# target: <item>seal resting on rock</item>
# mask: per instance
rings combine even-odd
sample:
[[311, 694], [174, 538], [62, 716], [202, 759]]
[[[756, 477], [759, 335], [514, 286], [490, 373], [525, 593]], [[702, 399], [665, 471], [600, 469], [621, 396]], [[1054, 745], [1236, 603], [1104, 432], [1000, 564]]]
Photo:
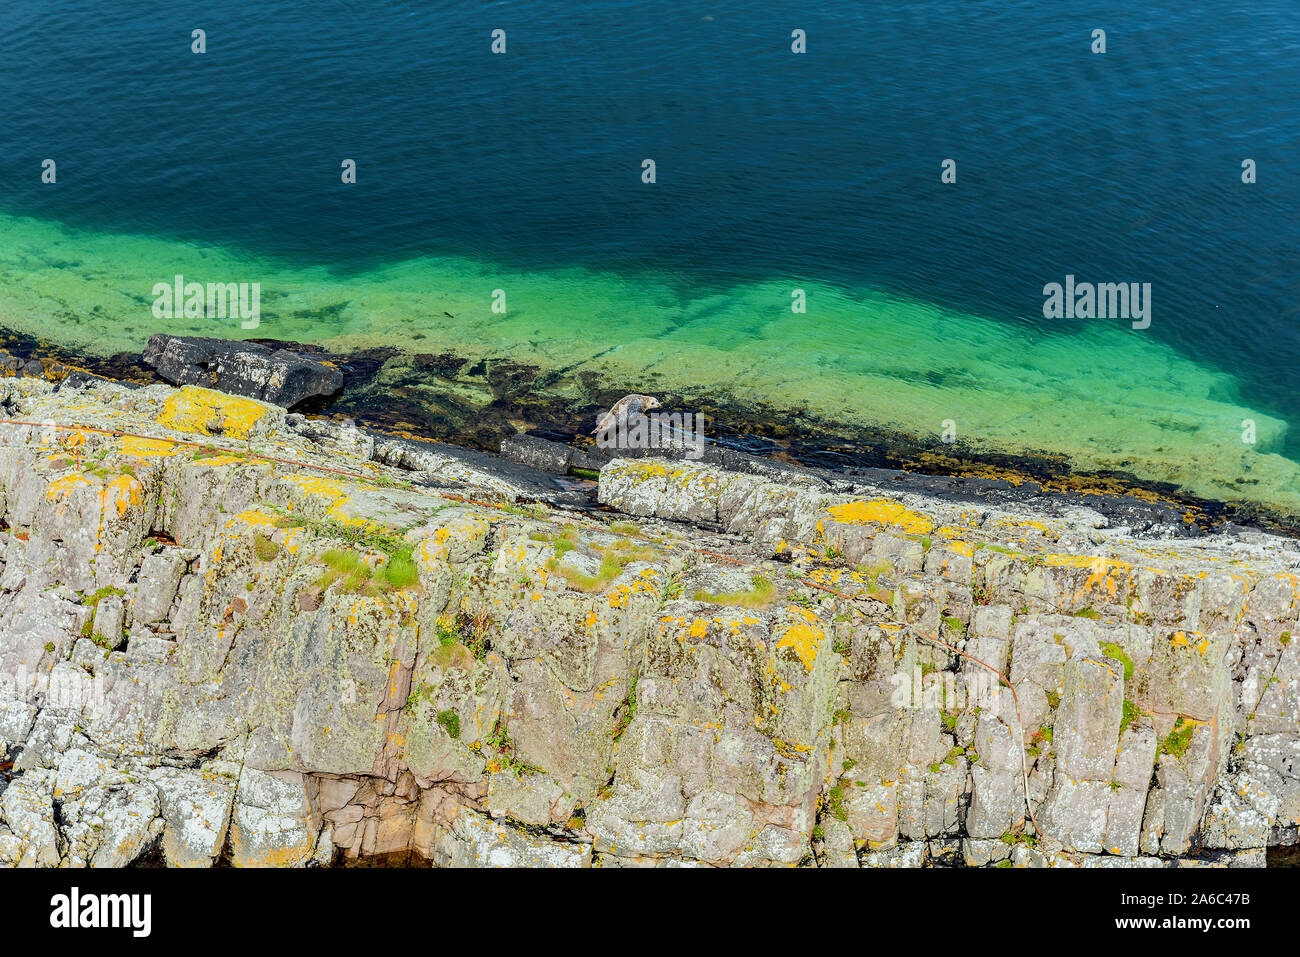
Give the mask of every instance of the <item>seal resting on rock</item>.
[[593, 434], [603, 432], [614, 427], [617, 422], [639, 415], [643, 415], [651, 410], [660, 408], [660, 403], [655, 397], [639, 394], [629, 394], [621, 399], [612, 406], [610, 410], [598, 418]]

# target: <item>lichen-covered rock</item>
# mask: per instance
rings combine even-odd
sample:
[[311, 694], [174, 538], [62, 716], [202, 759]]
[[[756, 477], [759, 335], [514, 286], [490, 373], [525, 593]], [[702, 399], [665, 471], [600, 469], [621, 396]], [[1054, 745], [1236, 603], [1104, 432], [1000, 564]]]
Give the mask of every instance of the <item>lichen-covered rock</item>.
[[231, 776], [212, 770], [195, 770], [161, 767], [150, 771], [149, 778], [158, 792], [159, 812], [162, 822], [162, 849], [167, 865], [177, 867], [210, 867], [220, 855], [225, 843], [236, 782]]
[[157, 852], [172, 866], [307, 866], [380, 854], [453, 865], [563, 866], [1166, 866], [1183, 863], [1254, 866], [1268, 845], [1300, 840], [1300, 783], [1293, 772], [1300, 733], [1300, 549], [1283, 539], [1223, 535], [1155, 542], [1110, 527], [1098, 512], [1015, 513], [775, 468], [743, 471], [651, 458], [607, 462], [599, 496], [622, 515], [517, 504], [522, 500], [564, 501], [538, 474], [438, 447], [356, 437], [285, 415], [283, 408], [196, 387], [126, 389], [104, 382], [56, 393], [45, 382], [0, 379], [3, 408], [29, 425], [0, 426], [0, 757], [14, 776], [0, 794], [0, 864], [123, 864]]
[[[974, 748], [980, 759], [972, 768], [972, 786], [970, 806], [965, 829], [970, 838], [996, 838], [1022, 827], [1025, 814], [1024, 773], [1021, 749], [1015, 729], [1014, 709], [1010, 707], [1009, 696], [1000, 696], [999, 702], [1003, 707], [984, 710], [979, 715], [975, 733]], [[1009, 712], [1005, 720], [999, 713], [1000, 709]]]
[[301, 866], [313, 856], [320, 830], [320, 819], [313, 808], [301, 775], [285, 773], [277, 776], [246, 767], [240, 775], [229, 826], [232, 863], [236, 866]]
[[126, 781], [109, 785], [91, 787], [61, 803], [60, 830], [64, 840], [63, 866], [122, 867], [135, 861], [155, 840], [163, 830], [157, 791], [148, 781]]
[[433, 858], [439, 865], [451, 867], [513, 867], [580, 868], [590, 866], [592, 851], [590, 844], [574, 844], [544, 839], [498, 823], [467, 808], [461, 808], [449, 825], [439, 829], [431, 844]]
[[35, 769], [21, 775], [11, 782], [0, 796], [0, 809], [5, 827], [11, 836], [6, 856], [18, 866], [29, 867], [56, 867], [60, 860], [54, 808], [54, 772], [44, 769]]

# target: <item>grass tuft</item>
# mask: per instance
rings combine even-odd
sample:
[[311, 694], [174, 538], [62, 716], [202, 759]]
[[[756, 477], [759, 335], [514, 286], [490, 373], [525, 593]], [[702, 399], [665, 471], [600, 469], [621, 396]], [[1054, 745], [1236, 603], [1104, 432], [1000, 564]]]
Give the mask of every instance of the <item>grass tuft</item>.
[[698, 589], [693, 596], [694, 600], [722, 605], [743, 607], [753, 609], [762, 609], [768, 607], [775, 597], [775, 587], [772, 581], [760, 575], [756, 575], [751, 578], [752, 590], [720, 593], [712, 593]]

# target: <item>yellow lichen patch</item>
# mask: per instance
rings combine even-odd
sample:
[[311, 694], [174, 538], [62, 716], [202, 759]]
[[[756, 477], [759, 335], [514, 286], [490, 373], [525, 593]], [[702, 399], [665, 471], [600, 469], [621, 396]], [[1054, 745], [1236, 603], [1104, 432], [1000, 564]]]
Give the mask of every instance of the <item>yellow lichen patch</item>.
[[1001, 520], [993, 523], [999, 527], [1010, 528], [1029, 528], [1046, 534], [1049, 530], [1048, 526], [1041, 522], [1034, 520]]
[[119, 475], [108, 479], [100, 493], [101, 508], [105, 514], [111, 507], [115, 507], [119, 518], [124, 516], [129, 508], [143, 504], [143, 485], [133, 476]]
[[635, 480], [646, 480], [652, 478], [676, 478], [685, 474], [686, 470], [679, 467], [674, 468], [670, 471], [666, 465], [661, 462], [651, 461], [627, 465], [622, 471]]
[[337, 480], [318, 475], [300, 474], [293, 474], [285, 477], [304, 492], [308, 494], [316, 494], [332, 500], [346, 497], [347, 487], [341, 482]]
[[347, 494], [348, 486], [339, 481], [316, 475], [293, 474], [284, 477], [309, 496], [314, 495], [327, 499], [328, 505], [327, 514], [330, 519], [339, 523], [360, 528], [379, 529], [383, 527], [381, 524], [353, 514], [346, 509], [349, 499]]
[[483, 541], [487, 533], [488, 525], [479, 515], [462, 515], [453, 519], [435, 532], [433, 537], [422, 542], [430, 559], [447, 559], [453, 544], [474, 546]]
[[707, 633], [707, 624], [704, 619], [696, 617], [689, 630], [689, 635], [694, 638], [699, 638], [704, 637]]
[[225, 523], [225, 528], [230, 529], [238, 527], [246, 529], [266, 529], [273, 530], [277, 528], [276, 521], [281, 516], [257, 509], [250, 509], [235, 515]]
[[91, 483], [79, 472], [63, 476], [51, 482], [46, 490], [46, 501], [57, 502], [67, 499], [79, 488], [91, 486]]
[[1049, 554], [1043, 556], [1044, 562], [1049, 565], [1060, 567], [1087, 568], [1094, 571], [1100, 567], [1104, 570], [1111, 567], [1120, 567], [1127, 568], [1131, 567], [1128, 563], [1102, 556]]
[[262, 403], [192, 386], [184, 386], [181, 390], [168, 398], [158, 419], [159, 424], [179, 431], [204, 435], [219, 434], [238, 439], [248, 438], [254, 426], [267, 414], [269, 407]]
[[793, 648], [807, 670], [811, 671], [815, 662], [820, 644], [825, 637], [815, 614], [809, 610], [792, 605], [787, 607], [787, 613], [797, 620], [782, 636], [776, 646], [777, 650], [787, 647]]
[[447, 550], [445, 545], [430, 537], [419, 542], [413, 552], [413, 558], [419, 571], [432, 575], [447, 561]]
[[932, 531], [935, 527], [933, 522], [919, 513], [909, 510], [898, 502], [886, 499], [861, 500], [830, 507], [825, 511], [833, 520], [845, 524], [861, 524], [868, 523], [899, 527], [905, 532], [924, 535]]
[[306, 530], [300, 527], [280, 528], [277, 522], [282, 516], [257, 509], [250, 509], [236, 515], [227, 521], [223, 527], [227, 531], [237, 536], [252, 532], [259, 533], [281, 545], [285, 550], [292, 554], [297, 552], [301, 545], [300, 539], [306, 537]]
[[169, 441], [132, 436], [126, 436], [121, 441], [120, 452], [124, 455], [136, 458], [164, 457], [176, 455], [179, 450], [177, 445]]
[[245, 463], [247, 460], [240, 456], [219, 454], [209, 457], [198, 459], [197, 461], [204, 466], [217, 467], [228, 465]]

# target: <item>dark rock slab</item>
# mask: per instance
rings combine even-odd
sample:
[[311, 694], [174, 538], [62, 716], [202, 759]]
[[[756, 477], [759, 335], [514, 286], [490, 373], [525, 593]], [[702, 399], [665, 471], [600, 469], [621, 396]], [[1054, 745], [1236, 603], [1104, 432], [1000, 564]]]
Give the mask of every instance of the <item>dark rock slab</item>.
[[500, 455], [503, 459], [541, 471], [558, 475], [566, 475], [573, 462], [576, 450], [564, 444], [525, 434], [516, 434], [502, 439]]
[[284, 349], [273, 349], [263, 344], [202, 337], [185, 337], [157, 334], [151, 337], [142, 357], [164, 380], [179, 385], [196, 385], [243, 397], [257, 399], [290, 408], [310, 398], [332, 395], [343, 386], [343, 373], [331, 364]]
[[374, 435], [373, 461], [421, 474], [412, 479], [434, 487], [454, 488], [463, 486], [496, 491], [508, 499], [543, 502], [556, 507], [587, 509], [594, 507], [591, 495], [566, 485], [549, 472], [489, 453], [432, 441], [393, 436]]

